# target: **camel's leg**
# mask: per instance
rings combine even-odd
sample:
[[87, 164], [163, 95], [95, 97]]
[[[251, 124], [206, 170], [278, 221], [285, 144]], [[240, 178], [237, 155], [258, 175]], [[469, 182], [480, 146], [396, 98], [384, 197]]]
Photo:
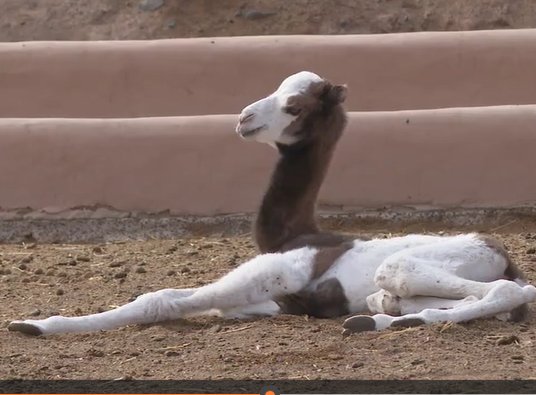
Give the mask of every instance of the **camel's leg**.
[[102, 313], [79, 317], [68, 317], [56, 316], [41, 320], [12, 321], [8, 329], [34, 335], [73, 332], [82, 332], [111, 329], [131, 324], [145, 324], [181, 318], [188, 315], [200, 314], [215, 309], [223, 311], [231, 309], [243, 308], [245, 312], [249, 308], [264, 306], [266, 310], [266, 303], [285, 294], [298, 292], [308, 284], [312, 275], [314, 258], [317, 250], [305, 248], [280, 254], [269, 254], [261, 255], [240, 266], [219, 280], [206, 286], [190, 290], [164, 290], [142, 295], [132, 302], [113, 310]]
[[475, 302], [478, 298], [472, 295], [462, 299], [449, 299], [426, 296], [417, 296], [409, 298], [403, 298], [396, 296], [385, 290], [381, 290], [367, 297], [367, 304], [370, 312], [375, 313], [393, 315], [402, 315], [416, 313], [427, 308], [440, 309], [448, 309]]
[[173, 301], [190, 296], [194, 293], [196, 289], [165, 289], [141, 295], [134, 301], [109, 311], [83, 316], [75, 317], [53, 316], [45, 319], [16, 321], [11, 322], [7, 328], [11, 331], [16, 331], [32, 335], [42, 335], [58, 333], [88, 332], [102, 330], [108, 330], [131, 324], [147, 324], [162, 321], [173, 318], [171, 306]]
[[474, 296], [480, 300], [446, 310], [428, 308], [414, 314], [407, 314], [400, 317], [395, 317], [383, 314], [379, 314], [372, 316], [354, 316], [346, 320], [343, 326], [348, 331], [378, 330], [393, 326], [412, 326], [421, 324], [445, 321], [461, 322], [483, 317], [488, 317], [510, 311], [523, 304], [536, 300], [536, 288], [530, 285], [521, 286], [512, 281], [500, 280], [489, 282], [483, 282], [468, 280], [460, 277], [442, 268], [444, 263], [415, 257], [408, 254], [400, 254], [392, 259], [388, 258], [377, 270], [375, 280], [378, 286], [403, 299], [423, 295], [449, 299], [461, 299], [470, 296]]
[[536, 300], [536, 288], [530, 284], [523, 287], [511, 281], [505, 280], [498, 280], [487, 284], [488, 291], [482, 299], [471, 303], [466, 303], [451, 309], [425, 309], [417, 313], [412, 314], [408, 314], [398, 317], [382, 314], [377, 314], [373, 316], [364, 316], [360, 315], [351, 317], [346, 320], [343, 325], [346, 333], [351, 332], [369, 330], [379, 330], [394, 326], [401, 326], [403, 327], [449, 321], [456, 322], [464, 322], [479, 318], [491, 317], [511, 310], [519, 306]]

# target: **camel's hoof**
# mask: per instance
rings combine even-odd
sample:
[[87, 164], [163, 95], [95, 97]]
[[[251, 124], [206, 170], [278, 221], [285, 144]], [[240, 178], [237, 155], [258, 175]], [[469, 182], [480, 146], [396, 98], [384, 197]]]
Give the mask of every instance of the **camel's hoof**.
[[406, 319], [402, 319], [393, 321], [391, 325], [391, 327], [403, 327], [405, 328], [410, 327], [414, 327], [423, 325], [426, 323], [422, 320], [417, 318], [408, 318]]
[[32, 324], [27, 323], [23, 322], [12, 322], [8, 325], [8, 329], [9, 331], [20, 332], [29, 335], [34, 336], [38, 336], [43, 334], [40, 328]]
[[358, 315], [349, 318], [344, 321], [343, 326], [344, 330], [343, 332], [343, 336], [348, 336], [351, 332], [355, 332], [376, 331], [376, 323], [374, 319], [370, 316], [362, 315]]

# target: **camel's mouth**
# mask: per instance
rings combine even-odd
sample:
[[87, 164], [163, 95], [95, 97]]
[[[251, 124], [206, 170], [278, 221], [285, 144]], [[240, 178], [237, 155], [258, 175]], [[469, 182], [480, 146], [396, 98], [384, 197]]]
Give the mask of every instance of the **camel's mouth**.
[[265, 125], [252, 129], [248, 130], [243, 130], [239, 131], [239, 133], [243, 138], [250, 137], [256, 134], [265, 128]]

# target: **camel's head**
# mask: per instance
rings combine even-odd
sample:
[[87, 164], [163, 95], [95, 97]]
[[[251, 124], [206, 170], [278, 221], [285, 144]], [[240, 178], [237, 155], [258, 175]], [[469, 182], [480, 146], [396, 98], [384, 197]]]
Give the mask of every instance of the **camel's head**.
[[314, 133], [318, 133], [318, 129], [309, 127], [318, 120], [326, 117], [333, 108], [344, 102], [347, 90], [345, 85], [333, 85], [312, 72], [303, 71], [292, 75], [285, 79], [274, 93], [249, 105], [242, 110], [235, 131], [243, 138], [270, 144], [291, 145], [301, 141], [315, 139]]

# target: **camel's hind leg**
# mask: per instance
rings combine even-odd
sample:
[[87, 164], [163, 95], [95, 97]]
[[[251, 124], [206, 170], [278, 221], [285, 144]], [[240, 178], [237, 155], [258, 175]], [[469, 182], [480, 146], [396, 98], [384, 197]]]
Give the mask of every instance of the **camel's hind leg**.
[[[392, 326], [409, 326], [444, 321], [462, 322], [484, 317], [488, 317], [513, 311], [526, 303], [536, 300], [536, 288], [529, 285], [524, 286], [508, 280], [500, 280], [507, 262], [501, 256], [495, 255], [493, 251], [469, 243], [465, 245], [449, 246], [442, 254], [440, 245], [435, 246], [419, 247], [393, 255], [385, 260], [376, 272], [375, 281], [378, 286], [401, 299], [402, 304], [404, 299], [413, 300], [423, 296], [451, 300], [462, 300], [469, 297], [476, 300], [467, 300], [462, 305], [448, 306], [426, 305], [427, 299], [421, 299], [423, 311], [396, 317], [384, 314], [378, 314], [374, 316], [354, 316], [345, 321], [343, 326], [347, 331], [379, 330]], [[495, 277], [495, 281], [474, 281], [483, 279], [489, 275]], [[456, 272], [462, 272], [474, 279], [469, 279], [458, 276]], [[468, 263], [459, 263], [461, 259], [466, 259]], [[502, 266], [498, 265], [502, 260]]]
[[[348, 318], [343, 325], [347, 333], [366, 330], [379, 330], [394, 326], [414, 326], [446, 321], [463, 322], [479, 318], [491, 317], [511, 310], [526, 303], [536, 301], [536, 288], [531, 285], [521, 286], [512, 281], [504, 280], [497, 280], [490, 283], [477, 283], [472, 285], [478, 288], [478, 293], [484, 292], [484, 296], [478, 300], [448, 309], [425, 309], [417, 313], [403, 315], [398, 317], [382, 314], [377, 314], [373, 316], [356, 316]], [[462, 283], [467, 281], [466, 285], [471, 285], [472, 281], [460, 279]]]
[[392, 294], [382, 288], [381, 290], [367, 297], [367, 304], [371, 313], [385, 314], [397, 316], [409, 314], [417, 313], [427, 308], [440, 309], [451, 309], [466, 304], [473, 303], [479, 299], [475, 296], [471, 295], [461, 299], [448, 299], [426, 296], [417, 296], [409, 298], [402, 298]]

